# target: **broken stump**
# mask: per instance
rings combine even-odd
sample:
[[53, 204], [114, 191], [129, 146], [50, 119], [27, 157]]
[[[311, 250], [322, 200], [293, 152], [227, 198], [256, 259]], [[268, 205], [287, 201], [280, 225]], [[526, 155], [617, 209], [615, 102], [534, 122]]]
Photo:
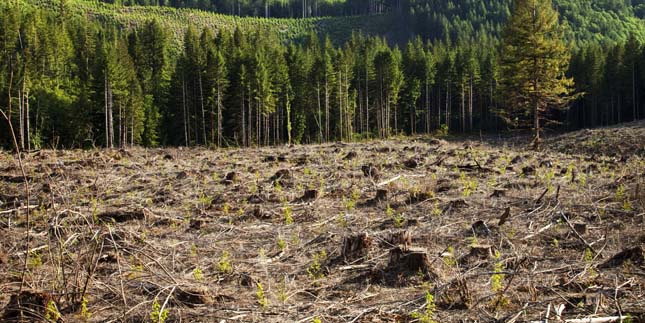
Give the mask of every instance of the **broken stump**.
[[305, 201], [314, 200], [318, 198], [319, 196], [319, 191], [314, 189], [308, 189], [310, 190], [305, 190], [305, 191], [301, 199], [301, 200]]
[[387, 199], [388, 194], [388, 190], [384, 189], [378, 189], [376, 193], [375, 200], [378, 201], [386, 201]]
[[417, 275], [422, 274], [425, 281], [431, 278], [436, 278], [436, 276], [431, 269], [429, 258], [425, 249], [421, 248], [405, 248], [397, 247], [390, 250], [388, 266], [387, 270], [390, 273], [398, 275]]
[[367, 165], [363, 165], [361, 168], [362, 171], [365, 177], [372, 177], [370, 178], [378, 179], [379, 177], [379, 171], [376, 167], [371, 164]]
[[354, 235], [348, 236], [343, 239], [342, 254], [345, 261], [350, 262], [364, 257], [368, 254], [369, 248], [372, 244], [372, 240], [367, 233], [362, 233]]

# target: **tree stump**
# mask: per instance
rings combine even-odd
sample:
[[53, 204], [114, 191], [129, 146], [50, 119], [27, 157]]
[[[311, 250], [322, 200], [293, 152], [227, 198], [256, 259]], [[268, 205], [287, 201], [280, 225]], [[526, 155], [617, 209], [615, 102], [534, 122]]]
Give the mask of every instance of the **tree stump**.
[[376, 202], [386, 201], [388, 196], [388, 190], [384, 189], [378, 189], [376, 193], [375, 200]]
[[305, 201], [314, 200], [318, 198], [319, 196], [319, 191], [314, 189], [309, 189], [311, 190], [305, 190], [305, 191], [301, 199], [301, 200]]
[[347, 155], [342, 159], [347, 160], [351, 160], [357, 157], [357, 153], [353, 151], [348, 152]]
[[372, 244], [372, 240], [367, 233], [361, 233], [359, 234], [345, 237], [343, 240], [342, 254], [345, 261], [350, 262], [364, 257], [368, 254], [369, 248]]
[[382, 241], [381, 246], [385, 248], [397, 246], [401, 246], [404, 248], [408, 248], [412, 243], [412, 236], [410, 232], [406, 230], [397, 231], [388, 233], [387, 232], [386, 236], [381, 239]]
[[361, 167], [363, 173], [365, 177], [370, 177], [374, 179], [378, 179], [379, 177], [379, 171], [376, 167], [371, 164], [367, 165], [365, 165]]
[[431, 269], [429, 258], [425, 249], [421, 248], [405, 248], [397, 247], [390, 250], [390, 254], [388, 266], [388, 273], [406, 276], [422, 274], [424, 280], [427, 280], [431, 278], [436, 278], [436, 276]]

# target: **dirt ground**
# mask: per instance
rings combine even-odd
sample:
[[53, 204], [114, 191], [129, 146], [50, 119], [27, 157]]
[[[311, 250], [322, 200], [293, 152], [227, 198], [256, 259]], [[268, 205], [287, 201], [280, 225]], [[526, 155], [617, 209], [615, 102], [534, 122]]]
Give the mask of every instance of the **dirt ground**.
[[63, 151], [44, 150], [23, 155], [31, 194], [28, 202], [17, 160], [9, 151], [0, 154], [0, 321], [123, 322], [517, 322], [602, 317], [626, 315], [631, 322], [645, 322], [645, 177], [645, 129], [642, 123], [619, 128], [580, 131], [550, 139], [542, 152], [525, 151], [520, 144], [503, 140], [495, 143], [422, 137], [357, 143], [251, 149], [186, 149]]

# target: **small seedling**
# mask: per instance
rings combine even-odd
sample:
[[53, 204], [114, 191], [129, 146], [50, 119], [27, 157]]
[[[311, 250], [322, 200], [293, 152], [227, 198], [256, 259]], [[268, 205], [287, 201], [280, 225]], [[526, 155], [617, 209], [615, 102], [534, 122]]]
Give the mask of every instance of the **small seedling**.
[[343, 227], [347, 227], [348, 223], [346, 215], [342, 212], [340, 213], [339, 213], [336, 220], [339, 226], [345, 228]]
[[457, 262], [454, 256], [454, 248], [451, 246], [450, 245], [447, 249], [447, 253], [444, 255], [443, 260], [446, 265], [450, 267], [455, 267], [457, 264]]
[[230, 254], [227, 250], [223, 251], [219, 261], [216, 266], [216, 269], [221, 273], [225, 274], [229, 274], [233, 272], [233, 267], [230, 260]]
[[418, 319], [418, 322], [423, 323], [439, 323], [433, 319], [436, 309], [436, 307], [433, 294], [429, 290], [425, 292], [425, 297], [426, 303], [423, 312], [416, 312], [412, 313], [411, 317]]
[[203, 274], [202, 270], [198, 267], [193, 270], [193, 276], [195, 280], [199, 281], [203, 278]]
[[86, 297], [83, 297], [80, 305], [81, 307], [80, 314], [80, 318], [84, 321], [88, 321], [91, 317], [92, 316], [88, 309], [87, 305], [88, 301]]
[[294, 223], [294, 219], [293, 218], [291, 209], [289, 205], [285, 203], [283, 208], [285, 224], [288, 225], [290, 225]]
[[58, 321], [61, 317], [60, 313], [57, 308], [56, 303], [55, 305], [54, 301], [50, 300], [47, 304], [45, 315], [45, 318], [47, 322], [58, 322]]
[[286, 249], [287, 245], [286, 241], [282, 238], [281, 237], [277, 239], [277, 243], [276, 244], [280, 251], [284, 251]]
[[322, 270], [322, 262], [326, 261], [327, 255], [325, 250], [321, 250], [320, 252], [316, 253], [314, 253], [313, 258], [313, 260], [309, 267], [306, 270], [310, 279], [315, 280], [320, 279], [324, 277], [324, 274]]
[[[491, 277], [491, 288], [493, 292], [501, 292], [503, 289], [503, 283], [502, 283], [505, 275], [502, 273], [504, 269], [504, 263], [501, 261], [497, 261], [494, 265], [494, 269], [493, 270], [494, 274]], [[499, 260], [501, 257], [500, 251], [496, 251], [495, 254], [494, 258], [495, 260]]]
[[155, 299], [153, 302], [152, 306], [152, 310], [150, 313], [150, 319], [152, 323], [165, 323], [169, 313], [168, 309], [163, 309], [165, 310], [161, 311], [161, 306], [157, 300]]
[[269, 304], [269, 300], [267, 298], [265, 294], [264, 288], [260, 281], [259, 283], [258, 281], [257, 286], [256, 294], [257, 300], [259, 305], [264, 309], [268, 308]]

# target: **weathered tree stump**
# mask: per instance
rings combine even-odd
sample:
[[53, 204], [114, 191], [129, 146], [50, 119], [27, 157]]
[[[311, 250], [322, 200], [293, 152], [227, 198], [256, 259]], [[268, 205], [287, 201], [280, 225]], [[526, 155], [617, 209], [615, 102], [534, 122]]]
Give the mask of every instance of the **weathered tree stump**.
[[491, 234], [491, 232], [489, 228], [486, 223], [482, 220], [478, 220], [471, 225], [472, 232], [477, 236], [487, 236]]
[[380, 174], [379, 175], [379, 170], [374, 166], [371, 164], [367, 165], [365, 165], [361, 167], [363, 173], [365, 177], [370, 177], [374, 179], [378, 179]]
[[367, 233], [362, 233], [354, 235], [345, 237], [343, 240], [342, 254], [345, 261], [350, 262], [364, 257], [368, 254], [369, 248], [372, 244], [372, 240]]
[[351, 151], [346, 154], [346, 156], [342, 159], [345, 160], [351, 160], [357, 157], [357, 153], [353, 151]]
[[214, 301], [207, 287], [199, 287], [185, 286], [176, 290], [174, 298], [176, 302], [190, 307], [194, 307], [200, 305], [212, 305]]
[[404, 166], [408, 167], [406, 168], [411, 168], [411, 169], [415, 168], [419, 166], [419, 162], [416, 158], [413, 158], [409, 159], [404, 162]]
[[397, 231], [388, 233], [381, 239], [382, 241], [381, 246], [385, 248], [389, 247], [400, 246], [404, 248], [408, 248], [412, 243], [412, 236], [410, 232], [406, 230]]
[[308, 189], [310, 190], [305, 190], [305, 191], [301, 199], [301, 200], [306, 201], [314, 200], [318, 198], [319, 196], [319, 191], [314, 189]]
[[235, 172], [230, 172], [225, 175], [225, 180], [227, 183], [231, 183], [235, 182], [238, 178], [238, 174]]
[[388, 190], [384, 189], [378, 189], [376, 193], [375, 200], [375, 201], [379, 202], [386, 201], [388, 197]]
[[465, 279], [456, 279], [438, 289], [435, 294], [437, 294], [437, 306], [442, 309], [469, 309], [472, 302], [472, 297]]
[[291, 172], [287, 169], [281, 169], [276, 172], [269, 180], [270, 182], [274, 184], [278, 183], [282, 186], [287, 186], [292, 178], [292, 176]]
[[390, 254], [388, 266], [388, 272], [397, 274], [398, 275], [415, 275], [422, 274], [425, 281], [431, 278], [435, 278], [436, 276], [431, 269], [429, 258], [425, 249], [421, 248], [405, 248], [397, 247], [390, 250]]
[[120, 223], [129, 221], [144, 220], [145, 216], [143, 210], [116, 210], [114, 211], [109, 211], [98, 214], [97, 217], [101, 222], [113, 222]]
[[423, 191], [411, 191], [409, 194], [408, 202], [412, 204], [422, 202], [430, 199], [433, 198], [433, 194], [431, 192]]

